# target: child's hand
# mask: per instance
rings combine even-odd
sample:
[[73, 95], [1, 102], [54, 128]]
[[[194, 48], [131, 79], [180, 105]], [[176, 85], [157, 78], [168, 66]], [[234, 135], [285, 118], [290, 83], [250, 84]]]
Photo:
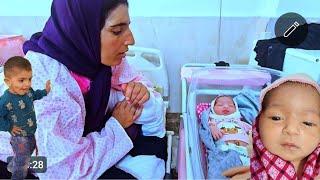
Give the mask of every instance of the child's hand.
[[46, 85], [46, 89], [45, 87], [47, 94], [51, 91], [51, 84], [50, 80], [47, 80]]
[[133, 104], [129, 104], [126, 100], [122, 100], [124, 101], [118, 102], [113, 111], [112, 116], [116, 119], [117, 119], [120, 124], [125, 128], [129, 127], [130, 125], [134, 123], [134, 122], [140, 115], [142, 111], [142, 108], [140, 107], [134, 106]]
[[38, 148], [36, 144], [35, 147], [36, 156], [38, 156]]
[[21, 133], [22, 129], [20, 127], [13, 125], [13, 127], [11, 131], [11, 134], [14, 136]]
[[223, 134], [222, 130], [217, 127], [215, 122], [214, 122], [210, 120], [209, 121], [209, 127], [212, 135], [214, 139], [214, 140], [218, 140], [218, 139], [222, 138]]
[[127, 101], [128, 101], [134, 105], [142, 106], [149, 98], [150, 97], [148, 89], [141, 83], [139, 82], [128, 82], [130, 83], [120, 85], [125, 96]]

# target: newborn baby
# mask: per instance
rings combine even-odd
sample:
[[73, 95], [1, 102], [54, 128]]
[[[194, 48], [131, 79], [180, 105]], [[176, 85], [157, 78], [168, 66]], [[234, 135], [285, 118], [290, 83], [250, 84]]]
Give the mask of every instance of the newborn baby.
[[236, 103], [231, 96], [227, 96], [223, 95], [224, 96], [219, 96], [214, 99], [211, 104], [208, 122], [211, 133], [216, 142], [217, 147], [222, 151], [233, 150], [238, 152], [243, 165], [245, 166], [249, 165], [250, 162], [246, 146], [249, 144], [249, 132], [251, 129], [251, 125], [241, 120], [241, 116]]

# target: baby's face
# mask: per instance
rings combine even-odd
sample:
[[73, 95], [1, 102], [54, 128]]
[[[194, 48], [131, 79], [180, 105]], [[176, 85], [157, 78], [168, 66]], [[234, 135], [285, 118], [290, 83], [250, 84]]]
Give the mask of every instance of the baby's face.
[[233, 101], [232, 97], [223, 96], [216, 99], [215, 103], [214, 108], [215, 113], [219, 115], [229, 115], [235, 112], [236, 110], [236, 108]]
[[15, 74], [14, 74], [10, 77], [6, 78], [7, 80], [7, 84], [9, 88], [10, 92], [11, 92], [15, 94], [22, 95], [26, 94], [29, 90], [31, 86], [32, 71], [20, 70], [15, 70]]
[[283, 84], [272, 91], [265, 108], [262, 112], [259, 121], [259, 129], [262, 142], [267, 149], [272, 153], [284, 159], [293, 163], [295, 162], [299, 162], [313, 152], [320, 142], [320, 97], [316, 90], [312, 86], [308, 86], [300, 84]]

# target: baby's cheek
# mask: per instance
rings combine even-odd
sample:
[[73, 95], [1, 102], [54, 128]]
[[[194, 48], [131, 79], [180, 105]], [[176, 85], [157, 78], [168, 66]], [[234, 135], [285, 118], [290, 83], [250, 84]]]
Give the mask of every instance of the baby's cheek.
[[320, 127], [316, 128], [311, 128], [313, 129], [309, 128], [304, 128], [303, 130], [305, 135], [307, 136], [306, 139], [313, 139], [314, 142], [316, 142], [320, 143]]
[[234, 107], [232, 107], [231, 110], [232, 113], [236, 111], [236, 108]]
[[271, 137], [267, 134], [269, 134], [267, 130], [266, 131], [266, 126], [262, 123], [260, 123], [259, 126], [259, 133], [263, 144], [266, 144], [268, 140], [268, 137]]
[[264, 119], [260, 119], [259, 122], [259, 133], [262, 139], [263, 138], [266, 136], [268, 136], [269, 132], [270, 132], [270, 128], [271, 128], [269, 123], [265, 122], [268, 120]]
[[317, 132], [316, 131], [316, 136], [318, 140], [318, 144], [320, 144], [320, 125]]
[[309, 129], [304, 129], [303, 135], [303, 139], [301, 139], [302, 143], [304, 143], [304, 147], [307, 148], [304, 150], [312, 152], [318, 145], [319, 147], [320, 141], [320, 128], [316, 129], [315, 129], [307, 128]]
[[261, 137], [262, 142], [266, 147], [270, 146], [277, 141], [276, 140], [276, 139], [279, 134], [277, 129], [280, 127], [275, 127], [271, 124], [273, 123], [266, 122], [269, 120], [265, 119], [261, 119], [260, 123], [259, 124], [259, 133]]

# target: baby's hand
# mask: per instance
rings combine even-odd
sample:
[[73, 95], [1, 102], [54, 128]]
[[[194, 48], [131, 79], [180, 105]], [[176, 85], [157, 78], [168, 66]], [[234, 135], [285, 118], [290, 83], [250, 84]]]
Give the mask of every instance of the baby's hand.
[[222, 138], [223, 134], [223, 131], [216, 126], [216, 123], [210, 120], [209, 121], [209, 127], [212, 135], [214, 139], [214, 140], [218, 140], [218, 139]]
[[47, 80], [46, 85], [46, 89], [45, 87], [47, 94], [51, 91], [51, 84], [50, 80]]
[[21, 133], [22, 129], [20, 127], [13, 125], [13, 127], [11, 131], [11, 134], [14, 136]]

